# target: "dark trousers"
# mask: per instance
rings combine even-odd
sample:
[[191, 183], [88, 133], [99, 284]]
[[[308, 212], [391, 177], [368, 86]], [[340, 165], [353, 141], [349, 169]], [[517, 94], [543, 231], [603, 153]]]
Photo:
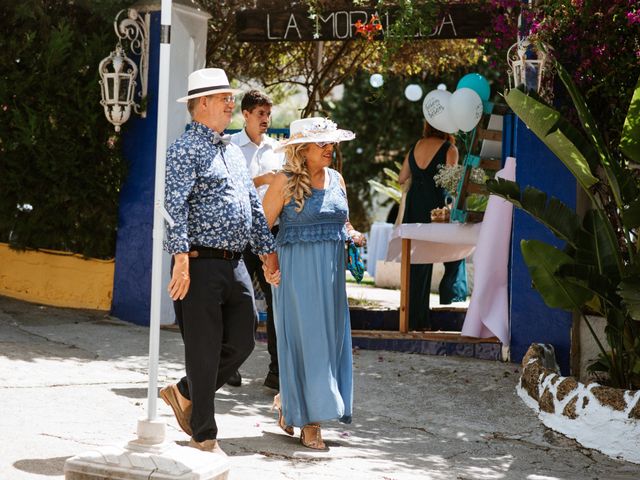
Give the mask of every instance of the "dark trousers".
[[177, 384], [181, 394], [192, 401], [191, 426], [194, 439], [199, 442], [217, 437], [217, 426], [215, 420], [215, 393], [249, 356], [254, 347], [254, 326], [256, 319], [252, 284], [243, 261], [206, 258], [191, 258], [189, 265], [191, 281], [188, 293], [182, 301], [174, 301], [174, 309], [185, 347], [186, 376]]
[[[277, 375], [279, 373], [277, 351], [277, 340], [274, 320], [272, 294], [271, 285], [266, 281], [262, 267], [262, 263], [258, 256], [251, 251], [249, 246], [243, 253], [243, 258], [245, 262], [250, 278], [253, 278], [254, 273], [256, 274], [260, 287], [264, 295], [267, 308], [267, 321], [266, 325], [267, 335], [267, 346], [270, 357], [269, 372], [273, 373]], [[278, 231], [278, 226], [274, 226], [272, 230], [273, 235], [276, 235]]]
[[[417, 264], [410, 266], [409, 325], [409, 330], [417, 330], [432, 329], [433, 326], [430, 317], [429, 303], [430, 299], [430, 290], [433, 264]], [[444, 263], [445, 271], [439, 286], [440, 304], [447, 304], [457, 301], [465, 301], [467, 296], [466, 263], [464, 259], [457, 261]]]

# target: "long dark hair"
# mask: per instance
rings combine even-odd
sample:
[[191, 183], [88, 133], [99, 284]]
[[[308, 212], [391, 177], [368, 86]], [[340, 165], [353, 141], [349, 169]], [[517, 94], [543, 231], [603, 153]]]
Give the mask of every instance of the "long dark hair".
[[423, 138], [434, 137], [440, 138], [445, 140], [449, 142], [453, 146], [455, 146], [455, 136], [441, 131], [433, 127], [427, 122], [425, 120], [423, 131]]

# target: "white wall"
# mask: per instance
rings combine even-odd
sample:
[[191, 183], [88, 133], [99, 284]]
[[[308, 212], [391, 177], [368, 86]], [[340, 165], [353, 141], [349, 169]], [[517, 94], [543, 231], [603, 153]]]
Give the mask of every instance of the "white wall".
[[[174, 100], [186, 95], [188, 88], [188, 75], [194, 71], [205, 66], [206, 59], [207, 25], [210, 14], [174, 3], [172, 13], [169, 94], [167, 145], [169, 145], [184, 132], [186, 124], [191, 120], [187, 110], [186, 103], [179, 103]], [[174, 323], [173, 303], [169, 296], [167, 291], [163, 288], [161, 304], [161, 324], [168, 324]], [[168, 267], [172, 258], [167, 252], [163, 252], [163, 265], [165, 269], [163, 275], [168, 283], [169, 274]]]

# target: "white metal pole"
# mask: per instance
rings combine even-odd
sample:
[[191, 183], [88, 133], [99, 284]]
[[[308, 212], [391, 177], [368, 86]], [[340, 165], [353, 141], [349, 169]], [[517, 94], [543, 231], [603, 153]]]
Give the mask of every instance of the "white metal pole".
[[167, 137], [170, 53], [170, 39], [172, 0], [162, 0], [161, 7], [161, 27], [158, 102], [158, 110], [156, 148], [155, 188], [154, 201], [152, 267], [151, 298], [149, 344], [149, 368], [148, 405], [147, 420], [152, 421], [156, 419], [159, 351], [159, 342], [161, 295], [163, 286], [162, 263], [162, 245], [164, 234], [164, 222], [162, 212], [164, 208], [165, 173]]

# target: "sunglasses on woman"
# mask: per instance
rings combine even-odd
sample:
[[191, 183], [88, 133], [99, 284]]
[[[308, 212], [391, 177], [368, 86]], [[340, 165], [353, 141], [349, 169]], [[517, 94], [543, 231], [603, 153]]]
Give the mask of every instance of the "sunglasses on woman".
[[327, 146], [328, 145], [335, 145], [335, 142], [314, 142], [319, 148], [323, 148]]

